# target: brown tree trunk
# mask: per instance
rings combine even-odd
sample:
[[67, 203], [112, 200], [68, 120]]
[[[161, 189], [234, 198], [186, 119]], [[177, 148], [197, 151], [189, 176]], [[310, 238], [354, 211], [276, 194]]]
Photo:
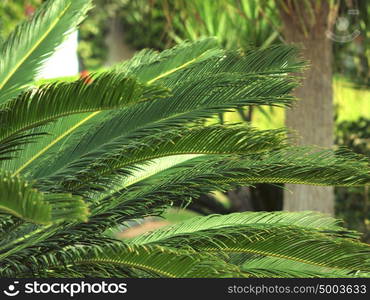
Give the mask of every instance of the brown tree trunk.
[[[326, 147], [331, 147], [333, 143], [333, 130], [334, 126], [333, 113], [332, 90], [332, 41], [325, 35], [330, 28], [329, 15], [330, 9], [328, 0], [319, 1], [310, 1], [314, 18], [305, 5], [305, 1], [295, 1], [283, 0], [280, 7], [280, 11], [283, 24], [283, 32], [286, 42], [298, 44], [302, 49], [302, 57], [310, 63], [310, 67], [304, 72], [301, 84], [294, 92], [296, 97], [300, 99], [294, 108], [286, 111], [286, 126], [298, 133], [299, 139], [298, 143], [302, 145], [316, 145]], [[314, 210], [332, 214], [334, 211], [334, 195], [332, 187], [321, 187], [289, 184], [285, 191], [283, 209], [290, 211]]]
[[132, 58], [135, 52], [124, 40], [124, 32], [122, 23], [117, 16], [112, 18], [108, 20], [109, 30], [105, 40], [108, 50], [107, 58], [105, 64], [106, 66], [110, 66], [128, 59]]

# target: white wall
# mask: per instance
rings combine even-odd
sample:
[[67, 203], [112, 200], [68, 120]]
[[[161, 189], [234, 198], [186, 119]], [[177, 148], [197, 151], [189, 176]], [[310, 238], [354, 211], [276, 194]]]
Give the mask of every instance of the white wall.
[[68, 76], [72, 76], [78, 74], [79, 70], [79, 66], [77, 53], [78, 41], [78, 30], [69, 35], [67, 39], [62, 43], [56, 51], [49, 59], [45, 61], [44, 65], [38, 77], [39, 78], [52, 78]]

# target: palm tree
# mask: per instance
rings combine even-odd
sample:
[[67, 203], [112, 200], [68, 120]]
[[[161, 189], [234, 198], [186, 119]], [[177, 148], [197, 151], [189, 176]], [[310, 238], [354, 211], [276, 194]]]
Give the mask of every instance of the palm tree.
[[368, 162], [344, 150], [334, 151], [290, 146], [285, 129], [260, 131], [248, 125], [207, 125], [206, 121], [221, 112], [249, 105], [289, 106], [293, 100], [289, 93], [296, 85], [296, 79], [289, 74], [300, 69], [302, 64], [296, 57], [297, 49], [289, 46], [277, 46], [245, 53], [222, 50], [214, 39], [206, 39], [191, 43], [185, 43], [160, 53], [148, 50], [138, 53], [134, 58], [106, 71], [94, 74], [89, 79], [63, 80], [41, 84], [33, 82], [42, 63], [78, 24], [90, 7], [90, 0], [56, 0], [46, 2], [30, 22], [21, 24], [0, 48], [0, 206], [1, 210], [0, 273], [2, 277], [117, 277], [294, 277], [367, 276], [370, 270], [368, 245], [361, 243], [358, 234], [341, 227], [337, 221], [327, 216], [311, 212], [242, 213], [198, 217], [128, 240], [121, 241], [110, 237], [107, 231], [132, 220], [160, 214], [174, 203], [180, 202], [185, 205], [202, 194], [217, 190], [223, 191], [240, 184], [249, 185], [262, 182], [325, 185], [362, 185], [370, 182]]

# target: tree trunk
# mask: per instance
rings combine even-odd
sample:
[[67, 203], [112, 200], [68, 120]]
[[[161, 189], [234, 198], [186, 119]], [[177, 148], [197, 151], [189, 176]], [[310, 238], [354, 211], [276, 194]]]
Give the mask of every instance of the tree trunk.
[[132, 58], [135, 52], [124, 40], [124, 31], [122, 23], [118, 17], [114, 17], [108, 21], [109, 30], [105, 41], [108, 48], [108, 52], [107, 57], [105, 64], [106, 66], [110, 66], [128, 59]]
[[[302, 57], [310, 63], [310, 67], [304, 72], [301, 84], [294, 92], [299, 101], [294, 108], [286, 111], [286, 126], [296, 132], [299, 136], [298, 144], [305, 145], [316, 145], [324, 147], [333, 147], [333, 131], [334, 127], [332, 93], [332, 41], [326, 36], [326, 32], [332, 27], [329, 21], [329, 1], [310, 1], [315, 15], [313, 19], [305, 5], [305, 1], [292, 1], [284, 0], [285, 6], [279, 6], [283, 24], [283, 32], [286, 42], [298, 44], [302, 49]], [[290, 211], [314, 210], [334, 214], [334, 195], [332, 187], [321, 187], [289, 184], [284, 192], [284, 200], [283, 209]]]

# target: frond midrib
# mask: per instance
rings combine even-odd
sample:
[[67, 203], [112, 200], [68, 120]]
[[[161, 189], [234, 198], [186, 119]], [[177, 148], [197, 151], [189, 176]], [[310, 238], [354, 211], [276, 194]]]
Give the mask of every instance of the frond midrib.
[[[348, 270], [348, 268], [346, 268], [335, 266], [327, 265], [315, 262], [286, 255], [269, 252], [260, 250], [249, 249], [243, 248], [236, 248], [224, 247], [223, 246], [222, 251], [228, 252], [239, 253], [246, 253], [257, 254], [265, 256], [269, 256], [279, 258], [283, 258], [285, 259], [294, 261], [311, 265], [321, 267], [332, 269], [341, 270]], [[200, 248], [203, 250], [207, 252], [218, 252], [221, 250], [218, 248], [207, 247], [205, 248]]]
[[[31, 222], [35, 223], [35, 220], [26, 217], [20, 214], [15, 210], [11, 209], [8, 207], [1, 205], [0, 206], [0, 210], [1, 210], [14, 216], [20, 219], [22, 219], [27, 222]], [[42, 222], [38, 221], [37, 224], [46, 225], [50, 224], [52, 222]]]
[[15, 171], [12, 175], [12, 176], [16, 176], [17, 175], [35, 160], [43, 154], [54, 145], [77, 128], [87, 121], [95, 116], [102, 111], [96, 111], [83, 119], [73, 126], [69, 128], [69, 129], [52, 141], [37, 153]]
[[102, 111], [108, 109], [115, 109], [121, 107], [118, 105], [114, 107], [108, 107], [110, 106], [105, 107], [101, 107], [99, 110], [91, 108], [92, 109], [87, 109], [75, 110], [58, 114], [55, 114], [49, 117], [43, 119], [28, 123], [28, 125], [17, 129], [17, 130], [7, 134], [2, 137], [1, 138], [4, 143], [10, 136], [15, 135], [23, 131], [31, 129], [39, 126], [52, 121], [56, 119], [74, 114], [80, 114], [92, 112]]
[[45, 40], [48, 35], [55, 27], [58, 23], [61, 18], [63, 17], [70, 7], [71, 5], [71, 1], [61, 12], [55, 19], [52, 23], [48, 30], [47, 30], [35, 44], [26, 54], [16, 65], [13, 69], [4, 79], [0, 84], [0, 90], [4, 87], [9, 80], [15, 73], [18, 69], [24, 62], [24, 61], [30, 57], [35, 49]]
[[149, 265], [130, 262], [123, 259], [116, 259], [100, 258], [96, 258], [94, 259], [89, 259], [77, 260], [73, 262], [76, 263], [82, 264], [99, 263], [109, 263], [113, 264], [124, 265], [130, 267], [139, 268], [143, 270], [148, 271], [154, 272], [161, 275], [173, 278], [176, 278], [176, 275], [150, 266]]
[[[301, 184], [308, 185], [321, 186], [325, 186], [332, 185], [334, 184], [323, 183], [308, 181], [301, 179], [296, 179], [280, 177], [251, 177], [247, 178], [243, 177], [244, 178], [239, 178], [237, 181], [239, 182], [243, 182], [252, 184], [257, 183], [282, 183]], [[358, 185], [350, 183], [346, 184], [341, 183], [343, 184], [335, 184], [335, 186], [341, 186], [345, 187], [349, 186], [353, 187], [360, 186], [369, 186], [370, 184], [358, 184]], [[222, 183], [233, 182], [237, 180], [234, 179], [230, 179], [226, 178], [224, 179], [215, 179], [214, 182], [217, 183]]]
[[[55, 144], [75, 130], [90, 119], [92, 118], [101, 112], [102, 111], [96, 111], [85, 118], [79, 122], [62, 134], [55, 139], [48, 145], [37, 153], [29, 160], [19, 168], [18, 168], [14, 174], [14, 176], [18, 174], [35, 160], [43, 154], [50, 148]], [[186, 67], [190, 62], [193, 63], [201, 58], [204, 54], [203, 52], [202, 54], [198, 56], [190, 61], [185, 63], [178, 67], [173, 69], [172, 72], [165, 72], [166, 76], [181, 69]], [[157, 80], [160, 79], [162, 74], [161, 75], [156, 77], [148, 82], [148, 84], [151, 84]]]
[[[146, 161], [155, 159], [169, 156], [186, 155], [223, 155], [234, 154], [239, 155], [237, 154], [242, 154], [245, 152], [239, 151], [209, 151], [203, 150], [205, 151], [181, 151], [165, 152], [162, 154], [155, 155], [143, 157], [143, 158], [134, 159], [126, 161], [124, 163], [116, 165], [115, 168], [116, 169], [122, 168], [129, 165], [134, 164], [140, 163]], [[100, 172], [97, 172], [97, 175], [104, 175], [112, 171], [111, 168], [108, 170], [104, 170]], [[80, 183], [73, 187], [76, 188], [80, 187], [84, 185], [84, 183]]]

